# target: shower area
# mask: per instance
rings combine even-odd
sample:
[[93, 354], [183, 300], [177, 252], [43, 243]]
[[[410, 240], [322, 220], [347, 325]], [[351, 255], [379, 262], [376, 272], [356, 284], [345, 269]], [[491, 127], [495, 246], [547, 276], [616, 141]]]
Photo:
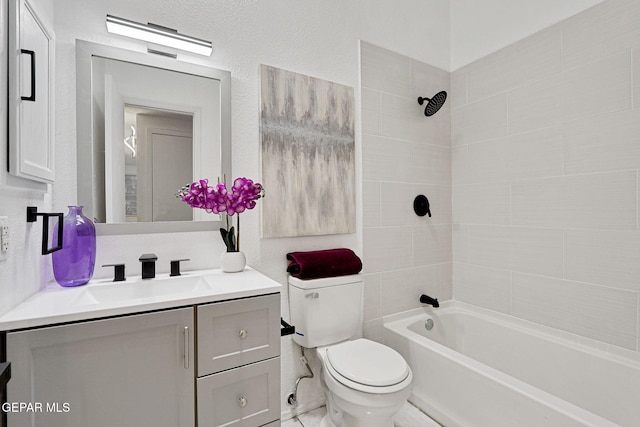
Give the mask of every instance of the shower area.
[[[609, 0], [451, 72], [446, 71], [364, 42], [361, 46], [361, 71], [365, 296], [364, 301], [365, 336], [383, 341], [382, 317], [420, 307], [419, 296], [424, 293], [443, 301], [454, 299], [573, 335], [578, 343], [581, 338], [598, 341], [606, 352], [636, 354], [640, 349], [640, 241], [638, 201], [640, 197], [640, 2]], [[416, 97], [433, 99], [440, 90], [448, 93], [445, 104], [430, 117]], [[418, 193], [428, 196], [432, 217], [415, 216], [411, 204]]]

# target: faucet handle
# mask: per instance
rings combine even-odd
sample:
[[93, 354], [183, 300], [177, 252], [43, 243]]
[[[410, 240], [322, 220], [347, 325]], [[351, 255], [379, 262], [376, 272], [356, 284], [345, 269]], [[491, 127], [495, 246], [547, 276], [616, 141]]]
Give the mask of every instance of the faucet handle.
[[143, 254], [139, 257], [139, 261], [144, 262], [154, 262], [158, 259], [156, 255], [152, 253], [146, 253], [148, 254]]
[[171, 273], [170, 271], [170, 276], [179, 276], [181, 275], [180, 268], [180, 262], [186, 261], [190, 261], [190, 259], [180, 259], [176, 260], [171, 260], [170, 263], [170, 267]]
[[123, 281], [127, 280], [126, 279], [125, 274], [125, 264], [104, 264], [106, 265], [102, 265], [102, 267], [114, 267], [114, 282]]

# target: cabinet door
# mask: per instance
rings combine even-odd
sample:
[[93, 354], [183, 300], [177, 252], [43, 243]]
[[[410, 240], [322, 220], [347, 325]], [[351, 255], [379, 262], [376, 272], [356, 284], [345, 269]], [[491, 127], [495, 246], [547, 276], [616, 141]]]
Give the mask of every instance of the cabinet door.
[[222, 372], [197, 379], [198, 427], [228, 426], [239, 427], [255, 427], [264, 425], [278, 419], [280, 415], [279, 391], [280, 387], [280, 357], [275, 358]]
[[42, 408], [33, 412], [9, 413], [8, 425], [12, 427], [127, 427], [153, 426], [158, 427], [194, 426], [195, 421], [193, 319], [193, 308], [180, 309], [11, 333], [7, 334], [7, 358], [12, 361], [12, 379], [7, 388], [8, 402], [40, 403]]
[[197, 311], [198, 351], [198, 376], [202, 376], [280, 355], [280, 294], [269, 295], [198, 306]]
[[53, 32], [45, 16], [37, 12], [30, 0], [10, 0], [9, 23], [9, 172], [14, 175], [42, 182], [54, 182], [54, 132], [53, 125], [55, 45]]

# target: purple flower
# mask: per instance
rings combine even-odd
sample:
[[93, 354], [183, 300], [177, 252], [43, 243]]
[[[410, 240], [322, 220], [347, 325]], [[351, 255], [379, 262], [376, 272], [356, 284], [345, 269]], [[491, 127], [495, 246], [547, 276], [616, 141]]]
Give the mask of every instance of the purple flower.
[[[176, 195], [180, 199], [194, 208], [204, 209], [208, 212], [216, 214], [223, 213], [227, 215], [227, 229], [221, 227], [220, 232], [228, 251], [238, 251], [240, 237], [239, 214], [248, 209], [252, 209], [256, 206], [256, 202], [259, 198], [264, 197], [264, 189], [262, 185], [244, 177], [240, 177], [235, 179], [229, 193], [225, 183], [219, 183], [214, 186], [210, 186], [207, 179], [202, 179], [182, 188]], [[237, 223], [237, 238], [236, 240], [234, 227], [229, 224], [229, 217], [238, 214]]]

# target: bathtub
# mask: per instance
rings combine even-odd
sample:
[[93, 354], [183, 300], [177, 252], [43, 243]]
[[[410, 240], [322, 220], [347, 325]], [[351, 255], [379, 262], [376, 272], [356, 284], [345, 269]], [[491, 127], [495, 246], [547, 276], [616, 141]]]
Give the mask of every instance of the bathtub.
[[[401, 353], [410, 365], [414, 376], [413, 390], [409, 400], [441, 424], [448, 427], [499, 427], [640, 426], [640, 355], [633, 351], [615, 347], [495, 312], [454, 301], [441, 303], [440, 308], [421, 308], [384, 318], [383, 337], [385, 343]], [[424, 324], [429, 317], [433, 320], [434, 327], [427, 331]]]

